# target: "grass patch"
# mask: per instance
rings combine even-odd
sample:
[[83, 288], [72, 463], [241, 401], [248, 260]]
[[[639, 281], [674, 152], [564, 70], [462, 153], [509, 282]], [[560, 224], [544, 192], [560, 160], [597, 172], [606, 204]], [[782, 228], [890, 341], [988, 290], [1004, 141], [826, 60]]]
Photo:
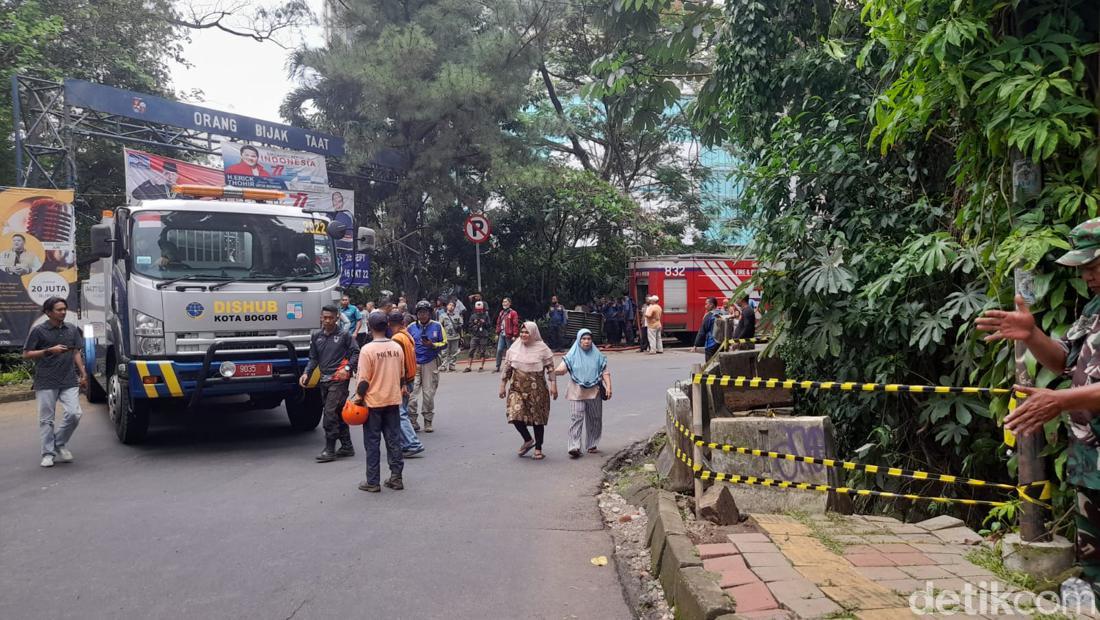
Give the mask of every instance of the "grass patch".
[[1009, 584], [1019, 588], [1034, 591], [1040, 584], [1031, 576], [1021, 572], [1011, 571], [1004, 566], [1001, 549], [1001, 545], [999, 541], [992, 549], [985, 547], [980, 547], [965, 555], [965, 559], [974, 564], [992, 572], [997, 578]]
[[657, 432], [650, 440], [646, 448], [645, 455], [651, 455], [655, 457], [668, 442], [668, 436], [663, 432]]
[[837, 522], [832, 515], [828, 515], [828, 521], [823, 521], [811, 519], [807, 513], [801, 512], [789, 512], [788, 515], [807, 527], [810, 531], [812, 537], [818, 540], [824, 546], [832, 552], [838, 555], [842, 555], [846, 546], [844, 543], [834, 538], [830, 530], [835, 530], [835, 525]]
[[0, 354], [0, 385], [10, 385], [30, 381], [32, 378], [33, 365], [30, 361], [22, 359], [21, 354], [13, 353]]
[[659, 479], [656, 471], [646, 471], [645, 464], [652, 464], [648, 461], [645, 463], [635, 465], [622, 469], [617, 472], [613, 487], [615, 492], [621, 495], [630, 487], [639, 482], [644, 482], [655, 488], [659, 488]]

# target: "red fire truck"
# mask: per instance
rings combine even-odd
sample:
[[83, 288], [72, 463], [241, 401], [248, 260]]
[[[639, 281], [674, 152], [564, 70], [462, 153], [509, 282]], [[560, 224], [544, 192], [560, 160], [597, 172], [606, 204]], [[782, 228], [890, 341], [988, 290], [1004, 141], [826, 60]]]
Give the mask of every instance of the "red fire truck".
[[[720, 304], [731, 297], [736, 289], [753, 274], [756, 268], [756, 260], [719, 255], [688, 254], [638, 257], [629, 260], [629, 293], [641, 304], [647, 295], [658, 295], [663, 312], [663, 332], [689, 343], [700, 328], [705, 312], [706, 297], [716, 297]], [[750, 296], [758, 298], [758, 291], [749, 291]]]

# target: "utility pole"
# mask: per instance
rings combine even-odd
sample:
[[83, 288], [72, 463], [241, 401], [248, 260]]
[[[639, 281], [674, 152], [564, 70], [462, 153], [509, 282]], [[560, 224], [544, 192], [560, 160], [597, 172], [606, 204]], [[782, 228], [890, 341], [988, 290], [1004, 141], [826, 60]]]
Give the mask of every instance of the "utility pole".
[[[1016, 436], [1016, 444], [1018, 463], [1018, 485], [1025, 485], [1046, 480], [1045, 462], [1041, 455], [1045, 445], [1045, 436], [1041, 431], [1027, 436]], [[1012, 166], [1013, 207], [1019, 210], [1037, 197], [1041, 189], [1041, 174], [1039, 166], [1023, 156], [1015, 151]], [[1046, 529], [1047, 510], [1036, 503], [1025, 501], [1021, 503], [1019, 515], [1020, 537], [1024, 542], [1046, 542], [1052, 539], [1050, 531]], [[1015, 382], [1020, 386], [1034, 387], [1034, 379], [1028, 371], [1026, 362], [1027, 346], [1017, 340], [1014, 344], [1015, 364]], [[1034, 275], [1030, 270], [1016, 269], [1014, 274], [1015, 294], [1022, 296], [1030, 306], [1036, 302], [1033, 285]], [[1039, 491], [1030, 488], [1025, 491], [1032, 497], [1037, 497]]]

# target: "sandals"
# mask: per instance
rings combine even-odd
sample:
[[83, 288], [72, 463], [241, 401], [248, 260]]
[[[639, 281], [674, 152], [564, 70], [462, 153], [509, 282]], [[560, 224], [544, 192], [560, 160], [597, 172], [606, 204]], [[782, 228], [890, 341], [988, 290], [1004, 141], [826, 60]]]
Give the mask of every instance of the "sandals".
[[581, 453], [579, 449], [574, 448], [569, 450], [568, 453], [570, 457], [575, 459], [580, 457]]
[[534, 446], [535, 442], [533, 440], [524, 442], [517, 454], [521, 457], [525, 456]]
[[591, 448], [590, 448], [586, 451], [590, 454], [596, 454], [599, 452], [598, 449], [599, 448], [593, 447]]
[[545, 457], [541, 450], [536, 450], [535, 453], [532, 458], [534, 460], [543, 460]]

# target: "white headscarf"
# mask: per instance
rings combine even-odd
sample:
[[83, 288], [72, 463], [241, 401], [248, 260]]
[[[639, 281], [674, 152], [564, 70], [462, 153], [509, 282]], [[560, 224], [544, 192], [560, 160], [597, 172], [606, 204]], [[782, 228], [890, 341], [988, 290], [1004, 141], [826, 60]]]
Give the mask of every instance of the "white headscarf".
[[553, 364], [553, 353], [543, 341], [536, 323], [530, 321], [523, 323], [523, 328], [527, 330], [530, 335], [529, 344], [525, 345], [519, 336], [507, 350], [506, 359], [511, 367], [526, 372], [539, 373], [547, 366]]

